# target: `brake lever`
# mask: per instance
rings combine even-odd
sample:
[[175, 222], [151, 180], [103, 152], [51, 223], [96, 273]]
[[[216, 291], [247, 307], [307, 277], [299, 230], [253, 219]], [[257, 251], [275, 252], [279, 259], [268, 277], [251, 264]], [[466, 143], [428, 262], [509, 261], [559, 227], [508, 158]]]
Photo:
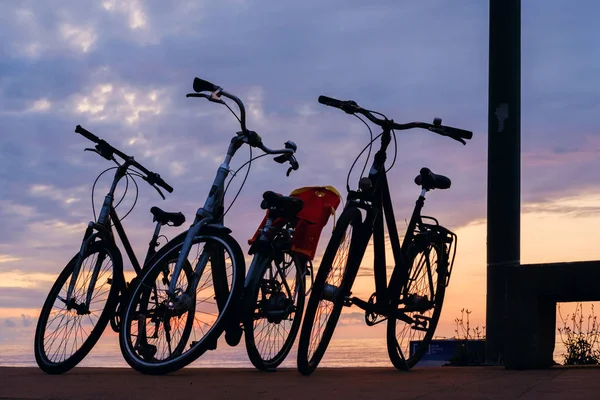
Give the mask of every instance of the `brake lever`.
[[209, 101], [222, 104], [226, 104], [225, 103], [219, 96], [223, 89], [219, 88], [216, 91], [212, 92], [209, 98]]
[[274, 161], [281, 164], [287, 161], [288, 159], [288, 155], [286, 154], [282, 154], [274, 158]]
[[291, 161], [291, 165], [290, 169], [288, 169], [287, 175], [288, 177], [292, 170], [298, 170], [299, 168], [299, 164], [293, 155]]
[[460, 142], [464, 145], [466, 145], [467, 144], [465, 140], [464, 139], [451, 136], [448, 136], [455, 140]]
[[[99, 144], [94, 147], [96, 148], [85, 148], [84, 151], [90, 151], [95, 153], [99, 155], [109, 161], [113, 161], [113, 152], [109, 149], [99, 143]], [[105, 152], [101, 151], [105, 149]]]
[[440, 135], [448, 137], [457, 141], [465, 145], [467, 144], [465, 140], [459, 137], [456, 137], [446, 133], [444, 127], [438, 124], [441, 123], [441, 119], [436, 118], [436, 120], [434, 120], [434, 125], [439, 119], [439, 123], [435, 125], [437, 126], [431, 127], [430, 126], [429, 130]]
[[160, 189], [156, 186], [154, 185], [150, 185], [153, 187], [154, 187], [159, 194], [163, 199], [164, 200], [166, 200], [166, 197], [165, 196]]

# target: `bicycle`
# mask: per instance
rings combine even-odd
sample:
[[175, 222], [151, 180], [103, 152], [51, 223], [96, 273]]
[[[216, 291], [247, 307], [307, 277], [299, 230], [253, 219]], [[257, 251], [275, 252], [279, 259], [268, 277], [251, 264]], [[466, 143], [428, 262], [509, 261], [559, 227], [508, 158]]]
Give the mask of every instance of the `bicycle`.
[[[374, 157], [368, 176], [360, 178], [358, 190], [351, 190], [347, 180], [347, 203], [339, 218], [325, 251], [307, 305], [299, 339], [297, 365], [299, 372], [306, 376], [314, 372], [322, 358], [331, 339], [343, 307], [357, 306], [365, 311], [365, 323], [370, 326], [387, 321], [386, 337], [389, 359], [398, 370], [409, 370], [418, 362], [428, 347], [436, 328], [453, 264], [456, 247], [456, 235], [439, 224], [435, 218], [420, 215], [428, 190], [449, 188], [451, 183], [447, 177], [435, 174], [423, 167], [414, 182], [422, 187], [401, 246], [395, 219], [385, 165], [387, 150], [393, 136], [396, 144], [395, 130], [422, 128], [463, 143], [472, 137], [472, 132], [441, 125], [441, 119], [435, 118], [433, 124], [418, 122], [399, 124], [380, 113], [362, 108], [355, 101], [342, 101], [320, 95], [319, 102], [342, 110], [359, 118], [370, 128], [360, 115], [382, 128], [382, 132], [365, 147], [354, 162], [353, 166], [364, 152], [381, 136], [381, 145]], [[372, 235], [373, 239], [375, 291], [367, 301], [352, 295], [351, 289]], [[395, 264], [388, 285], [385, 255], [384, 218], [386, 223]], [[418, 333], [420, 340], [410, 340], [414, 332]], [[405, 354], [412, 342], [411, 354], [406, 359]], [[423, 219], [433, 221], [426, 224]]]
[[261, 208], [268, 211], [253, 237], [248, 241], [251, 246], [248, 253], [254, 256], [250, 266], [237, 312], [231, 319], [243, 326], [247, 353], [252, 364], [260, 371], [273, 371], [284, 361], [292, 347], [300, 327], [304, 306], [306, 290], [306, 277], [313, 277], [313, 260], [321, 231], [340, 202], [340, 195], [333, 187], [304, 187], [294, 191], [287, 197], [270, 191], [264, 192]]
[[[229, 345], [237, 345], [243, 333], [241, 327], [228, 317], [229, 311], [239, 307], [245, 272], [244, 256], [238, 243], [230, 236], [231, 230], [224, 225], [224, 196], [226, 191], [225, 182], [230, 170], [230, 162], [237, 151], [246, 143], [250, 148], [250, 160], [239, 169], [252, 161], [252, 148], [258, 148], [266, 154], [259, 156], [279, 154], [274, 160], [279, 163], [291, 163], [286, 175], [299, 167], [294, 155], [297, 146], [291, 141], [285, 142], [285, 149], [273, 150], [265, 147], [260, 136], [246, 127], [245, 108], [241, 100], [220, 87], [196, 77], [193, 84], [194, 92], [185, 96], [203, 98], [215, 103], [226, 105], [240, 123], [241, 129], [231, 140], [224, 160], [218, 169], [204, 206], [198, 209], [193, 223], [180, 241], [171, 241], [163, 248], [164, 252], [156, 256], [144, 275], [133, 289], [127, 305], [123, 311], [123, 324], [119, 337], [122, 354], [131, 367], [145, 374], [165, 374], [182, 368], [195, 360], [208, 350], [216, 349], [218, 339], [225, 330], [225, 339]], [[160, 298], [156, 307], [152, 308], [152, 285], [161, 268], [160, 264], [172, 259], [177, 260], [168, 288], [158, 294]], [[185, 350], [172, 352], [171, 346], [171, 320], [186, 314], [193, 315], [192, 327], [175, 327], [179, 343], [186, 343]], [[178, 286], [178, 278], [186, 262], [193, 266], [192, 278], [186, 287]], [[239, 109], [239, 118], [222, 98], [225, 97], [235, 102]], [[153, 324], [157, 340], [152, 343], [148, 342], [148, 326]], [[153, 356], [159, 351], [167, 355], [159, 360]]]
[[[111, 170], [116, 169], [109, 191], [106, 195], [98, 218], [89, 223], [82, 240], [80, 249], [63, 270], [52, 287], [42, 307], [36, 328], [34, 343], [34, 351], [37, 364], [46, 373], [59, 374], [70, 370], [83, 360], [99, 339], [110, 319], [112, 329], [118, 331], [120, 323], [117, 308], [128, 292], [124, 276], [122, 255], [116, 243], [113, 227], [114, 226], [134, 270], [139, 275], [142, 271], [116, 210], [127, 192], [130, 177], [137, 187], [134, 176], [140, 177], [157, 190], [160, 195], [165, 198], [159, 186], [171, 193], [174, 189], [157, 174], [145, 168], [131, 157], [115, 148], [105, 141], [78, 125], [75, 131], [96, 144], [95, 148], [86, 148], [85, 151], [91, 151], [118, 165], [101, 172], [92, 187], [92, 208], [94, 188], [100, 176]], [[151, 210], [156, 226], [144, 260], [144, 266], [155, 254], [162, 225], [180, 226], [186, 220], [182, 213], [169, 213], [153, 206]], [[120, 201], [114, 206], [115, 192], [118, 184], [123, 178], [127, 178], [127, 185]], [[123, 219], [135, 208], [135, 203]], [[115, 155], [123, 159], [120, 164]], [[57, 329], [50, 334], [50, 329]]]

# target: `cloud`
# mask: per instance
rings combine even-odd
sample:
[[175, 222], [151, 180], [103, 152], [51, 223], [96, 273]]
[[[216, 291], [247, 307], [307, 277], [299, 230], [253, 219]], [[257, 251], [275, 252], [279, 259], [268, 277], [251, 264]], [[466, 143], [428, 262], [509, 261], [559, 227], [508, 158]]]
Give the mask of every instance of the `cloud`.
[[[231, 138], [240, 127], [227, 109], [201, 99], [185, 99], [195, 75], [208, 79], [240, 97], [246, 105], [249, 128], [257, 131], [268, 147], [279, 148], [288, 140], [296, 141], [301, 168], [286, 179], [286, 168], [265, 157], [254, 161], [243, 191], [225, 218], [243, 249], [265, 213], [259, 207], [262, 192], [269, 189], [285, 193], [304, 185], [334, 185], [345, 195], [346, 176], [354, 158], [370, 139], [364, 124], [340, 111], [316, 103], [320, 94], [352, 100], [398, 121], [443, 119], [444, 123], [475, 131], [467, 147], [425, 131], [397, 132], [397, 162], [388, 175], [400, 231], [404, 227], [420, 191], [412, 181], [423, 165], [452, 179], [451, 190], [429, 192], [424, 211], [452, 230], [486, 217], [487, 142], [488, 15], [487, 2], [467, 0], [450, 5], [442, 0], [419, 3], [391, 1], [328, 0], [295, 2], [232, 1], [170, 2], [112, 1], [70, 4], [52, 0], [42, 3], [31, 1], [0, 3], [0, 35], [5, 39], [5, 55], [0, 61], [0, 209], [0, 272], [22, 271], [58, 274], [77, 250], [87, 222], [93, 218], [89, 196], [94, 178], [112, 164], [83, 149], [94, 145], [72, 131], [78, 123], [158, 173], [176, 189], [164, 202], [140, 180], [138, 206], [123, 222], [141, 260], [153, 227], [148, 209], [155, 204], [169, 211], [184, 211], [189, 223], [204, 201]], [[585, 2], [586, 12], [557, 1], [523, 4], [522, 197], [525, 211], [532, 207], [553, 207], [558, 212], [572, 212], [551, 201], [600, 187], [597, 129], [599, 57], [588, 51], [595, 46], [597, 3]], [[22, 301], [39, 308], [49, 283], [36, 276], [36, 288], [2, 288], [0, 302], [6, 306]], [[99, 181], [93, 199], [98, 211], [112, 176], [108, 172]], [[249, 158], [247, 146], [238, 152], [231, 165], [235, 170]], [[135, 200], [133, 186], [118, 211], [123, 216]], [[243, 180], [242, 170], [226, 194], [230, 203]], [[362, 164], [359, 160], [349, 182], [355, 189]], [[163, 230], [170, 237], [187, 227]], [[388, 166], [394, 157], [393, 143], [388, 150]], [[325, 232], [319, 247], [324, 248], [327, 236]], [[585, 212], [596, 212], [591, 204]]]

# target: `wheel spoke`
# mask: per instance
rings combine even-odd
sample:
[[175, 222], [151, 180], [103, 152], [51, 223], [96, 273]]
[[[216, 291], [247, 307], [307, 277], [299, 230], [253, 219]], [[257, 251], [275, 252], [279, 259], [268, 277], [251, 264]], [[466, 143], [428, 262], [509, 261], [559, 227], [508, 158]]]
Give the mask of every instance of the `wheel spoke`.
[[[40, 350], [35, 352], [40, 358], [38, 362], [43, 369], [48, 372], [71, 367], [63, 367], [64, 363], [72, 359], [82, 348], [94, 333], [94, 329], [100, 320], [101, 312], [105, 309], [111, 290], [108, 280], [113, 274], [114, 267], [111, 254], [99, 243], [93, 243], [88, 249], [80, 265], [79, 273], [75, 282], [72, 298], [68, 303], [66, 296], [72, 277], [71, 273], [78, 258], [77, 254], [59, 277], [52, 288], [40, 316], [40, 331], [36, 336], [36, 348]], [[104, 255], [103, 265], [99, 266], [101, 272], [92, 289], [93, 293], [92, 300], [86, 309], [86, 294], [89, 290], [93, 271], [100, 252]], [[101, 332], [97, 332], [93, 340], [97, 340]]]
[[[440, 287], [443, 292], [443, 284], [438, 283], [439, 253], [438, 245], [429, 244], [426, 248], [420, 249], [413, 257], [408, 282], [402, 293], [402, 300], [407, 301], [422, 302], [422, 304], [431, 304], [427, 307], [423, 306], [423, 310], [406, 313], [408, 317], [415, 319], [416, 323], [408, 324], [399, 320], [394, 320], [395, 344], [396, 354], [400, 355], [398, 348], [406, 359], [406, 363], [410, 368], [417, 363], [426, 349], [434, 333], [441, 309], [441, 303], [443, 299], [443, 293], [439, 293]], [[411, 354], [411, 342], [419, 342], [415, 351]], [[425, 321], [423, 326], [419, 321]]]
[[[127, 353], [140, 368], [156, 368], [176, 360], [185, 360], [194, 361], [187, 355], [201, 343], [220, 319], [222, 314], [217, 305], [213, 277], [213, 261], [220, 256], [224, 264], [219, 263], [219, 268], [224, 267], [223, 273], [230, 292], [236, 267], [231, 252], [220, 237], [200, 236], [194, 239], [187, 259], [177, 281], [173, 295], [167, 294], [182, 243], [167, 252], [151, 266], [127, 307], [125, 315], [143, 315], [146, 322], [146, 333], [136, 331], [139, 322], [134, 318], [130, 318], [122, 332], [125, 337]], [[201, 272], [201, 276], [194, 276], [194, 271]], [[191, 287], [191, 282], [197, 282]], [[166, 273], [166, 282], [163, 282]]]

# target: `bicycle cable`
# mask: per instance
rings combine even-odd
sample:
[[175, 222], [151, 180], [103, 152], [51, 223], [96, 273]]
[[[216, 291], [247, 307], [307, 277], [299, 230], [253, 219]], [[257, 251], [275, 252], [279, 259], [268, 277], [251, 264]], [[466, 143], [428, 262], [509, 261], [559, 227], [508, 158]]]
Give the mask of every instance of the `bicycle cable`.
[[[124, 199], [127, 193], [129, 186], [129, 179], [127, 171], [125, 175], [126, 181], [126, 187], [125, 187], [123, 195], [114, 207], [115, 211], [117, 208], [121, 203]], [[122, 165], [120, 165], [115, 161], [117, 160], [113, 160], [120, 167]]]
[[251, 159], [247, 161], [243, 164], [236, 170], [235, 171], [231, 171], [231, 177], [228, 182], [226, 186], [224, 192], [224, 196], [227, 192], [228, 188], [232, 181], [237, 175], [237, 174], [245, 165], [262, 157], [269, 155], [270, 154], [265, 153]]
[[[136, 189], [136, 194], [134, 200], [134, 201], [131, 207], [125, 215], [119, 219], [120, 223], [122, 221], [132, 212], [136, 205], [139, 197], [139, 187], [136, 180], [135, 180], [133, 176], [138, 176], [143, 178], [144, 177], [140, 174], [127, 172], [128, 179], [130, 177], [135, 185]], [[127, 192], [127, 188], [126, 186], [126, 190]]]
[[248, 169], [247, 167], [246, 173], [239, 189], [232, 201], [230, 205], [228, 207], [223, 214], [222, 218], [224, 217], [233, 205], [237, 199], [243, 188], [248, 177], [252, 162], [253, 158], [252, 157], [252, 148], [253, 147], [249, 146], [250, 157], [248, 162], [247, 162], [240, 167], [232, 177], [229, 182], [224, 192], [223, 197], [224, 197], [226, 191], [229, 186], [229, 185], [235, 176], [235, 175], [244, 165], [248, 164]]
[[[393, 136], [394, 142], [394, 158], [391, 165], [390, 166], [385, 172], [389, 172], [395, 164], [397, 157], [397, 150], [398, 150], [396, 133], [394, 129], [390, 129]], [[390, 121], [385, 115], [379, 112], [370, 110], [366, 110], [367, 112], [381, 116], [385, 121]]]
[[392, 129], [391, 131], [393, 136], [394, 142], [394, 157], [392, 162], [390, 166], [386, 171], [386, 173], [390, 171], [393, 167], [395, 164], [397, 157], [397, 151], [398, 151], [396, 134], [395, 130]]
[[[129, 178], [131, 178], [136, 188], [136, 194], [133, 203], [131, 207], [124, 216], [119, 218], [120, 223], [122, 221], [132, 212], [136, 205], [139, 198], [139, 186], [134, 178], [136, 176], [143, 178], [143, 175], [136, 172], [131, 172], [127, 171], [125, 175], [126, 181], [126, 185], [123, 194], [117, 203], [117, 204], [112, 208], [116, 210], [118, 206], [122, 203], [129, 189]], [[97, 220], [97, 216], [95, 211], [94, 196], [95, 188], [101, 176], [108, 172], [119, 167], [110, 167], [101, 172], [97, 177], [92, 185], [91, 196], [92, 209], [94, 220]], [[115, 226], [112, 223], [111, 226]]]
[[367, 127], [369, 131], [371, 140], [368, 153], [366, 158], [365, 163], [361, 172], [361, 177], [362, 177], [367, 166], [368, 160], [369, 160], [372, 149], [372, 145], [373, 135], [372, 131], [369, 125], [361, 118], [357, 115], [356, 114], [352, 114], [355, 116], [363, 122]]
[[[223, 193], [223, 199], [229, 187], [229, 186], [240, 170], [246, 165], [248, 165], [247, 170], [241, 185], [238, 191], [234, 197], [231, 203], [228, 207], [223, 214], [222, 218], [226, 215], [233, 205], [237, 199], [243, 188], [245, 184], [251, 168], [252, 161], [267, 155], [266, 153], [258, 156], [254, 158], [252, 156], [252, 148], [253, 147], [249, 146], [249, 151], [250, 155], [249, 160], [237, 169], [232, 175]], [[240, 118], [231, 108], [226, 102], [222, 102], [229, 110], [233, 114], [240, 124], [242, 123]]]
[[241, 120], [235, 113], [227, 103], [223, 101], [223, 103], [236, 118], [241, 125]]
[[92, 187], [91, 193], [91, 197], [92, 209], [94, 217], [94, 220], [97, 220], [96, 213], [95, 214], [94, 195], [95, 187], [100, 177], [105, 173], [111, 170], [119, 168], [117, 167], [109, 167], [100, 173], [95, 180]]
[[[372, 145], [378, 138], [382, 136], [383, 132], [378, 135], [374, 137], [372, 137], [372, 132], [371, 135], [372, 139], [371, 140], [362, 150], [355, 159], [348, 173], [347, 178], [346, 187], [347, 185], [347, 191], [350, 191], [349, 181], [352, 170], [362, 154], [369, 148], [373, 146]], [[365, 123], [371, 132], [370, 127], [367, 125], [365, 121], [361, 119], [362, 122]], [[368, 157], [366, 161], [367, 163], [368, 161]], [[363, 172], [364, 174], [364, 170], [363, 168]]]
[[[119, 222], [123, 221], [134, 209], [138, 199], [139, 193], [139, 187], [133, 176], [134, 173], [138, 176], [143, 177], [142, 175], [136, 172], [133, 173], [127, 170], [125, 171], [126, 185], [123, 194], [121, 198], [113, 208], [115, 211], [124, 199], [129, 189], [129, 179], [131, 178], [134, 183], [136, 187], [136, 193], [134, 201], [131, 208], [127, 212], [124, 216], [119, 218]], [[113, 157], [112, 161], [116, 163], [119, 167], [123, 166]], [[113, 222], [110, 227], [114, 226]]]
[[163, 238], [167, 241], [166, 242], [170, 241], [168, 239], [164, 234], [160, 234], [156, 239], [156, 243], [160, 246], [160, 244], [158, 240], [161, 238]]

